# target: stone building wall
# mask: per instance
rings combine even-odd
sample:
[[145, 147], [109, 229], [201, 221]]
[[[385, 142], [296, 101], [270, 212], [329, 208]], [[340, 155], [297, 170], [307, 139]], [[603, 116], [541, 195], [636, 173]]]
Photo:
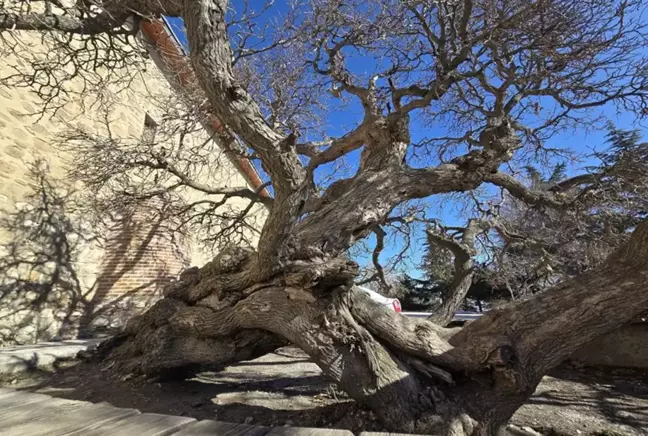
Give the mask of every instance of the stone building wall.
[[[215, 253], [200, 248], [196, 240], [189, 235], [181, 238], [169, 233], [166, 218], [144, 202], [138, 209], [115, 220], [101, 238], [85, 241], [80, 236], [64, 235], [64, 250], [55, 251], [63, 266], [50, 261], [36, 267], [19, 269], [0, 277], [0, 344], [16, 342], [22, 343], [78, 335], [80, 324], [84, 330], [118, 325], [134, 311], [141, 310], [160, 295], [161, 288], [187, 266], [205, 264]], [[23, 213], [26, 217], [38, 210], [29, 202], [40, 201], [42, 196], [34, 195], [39, 187], [30, 171], [30, 164], [40, 159], [47, 165], [48, 175], [65, 192], [83, 193], [83, 186], [71, 183], [66, 174], [82, 156], [71, 155], [54, 146], [66, 130], [78, 125], [99, 135], [106, 130], [103, 114], [94, 110], [97, 95], [83, 93], [83, 84], [72, 81], [68, 86], [80, 94], [54, 113], [38, 114], [44, 101], [29, 89], [0, 85], [0, 219], [7, 220]], [[145, 71], [138, 73], [126, 89], [104, 89], [102, 97], [111, 96], [110, 126], [111, 134], [119, 138], [136, 140], [146, 134], [147, 119], [159, 119], [164, 115], [156, 104], [160, 97], [172, 92], [168, 82], [151, 60]], [[248, 183], [224, 155], [217, 166], [204, 175], [216, 186], [240, 186]], [[56, 218], [57, 223], [65, 222], [68, 227], [88, 228], [88, 235], [93, 233], [92, 223], [79, 224], [87, 217], [75, 216], [74, 207], [56, 206], [56, 213], [70, 216]], [[14, 36], [26, 49], [37, 53], [44, 50], [38, 35], [16, 32]], [[0, 256], [6, 262], [13, 255], [7, 244], [15, 239], [17, 232], [0, 225], [0, 242], [5, 246]], [[14, 67], [24, 67], [24, 60], [5, 56], [0, 64], [0, 79], [12, 73]], [[217, 154], [218, 148], [205, 132], [196, 132], [188, 140], [198, 143], [208, 143]], [[55, 288], [49, 285], [53, 275], [64, 285]], [[257, 207], [257, 224], [262, 224], [263, 211]], [[247, 203], [241, 202], [233, 207], [244, 207]], [[49, 235], [58, 242], [61, 236]], [[23, 245], [36, 242], [23, 241]]]

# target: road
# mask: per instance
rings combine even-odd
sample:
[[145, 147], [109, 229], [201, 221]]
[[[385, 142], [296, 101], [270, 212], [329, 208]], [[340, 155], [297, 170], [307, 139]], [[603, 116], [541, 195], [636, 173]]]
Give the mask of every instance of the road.
[[[459, 311], [455, 314], [454, 319], [456, 321], [464, 321], [475, 320], [479, 318], [484, 314], [481, 313]], [[402, 312], [402, 314], [409, 317], [420, 318], [426, 319], [433, 314], [429, 312]]]

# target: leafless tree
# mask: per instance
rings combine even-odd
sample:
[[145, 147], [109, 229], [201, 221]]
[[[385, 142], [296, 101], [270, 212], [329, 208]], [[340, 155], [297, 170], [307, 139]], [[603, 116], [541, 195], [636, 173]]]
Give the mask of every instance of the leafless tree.
[[[475, 207], [482, 218], [471, 218], [465, 227], [449, 227], [435, 221], [427, 228], [428, 251], [424, 267], [432, 278], [446, 282], [443, 303], [431, 318], [440, 324], [448, 323], [465, 298], [477, 272], [497, 289], [507, 289], [512, 298], [524, 298], [550, 288], [560, 282], [597, 267], [629, 237], [630, 233], [647, 214], [648, 174], [646, 163], [647, 144], [641, 141], [640, 132], [620, 130], [610, 126], [606, 151], [592, 154], [598, 163], [590, 166], [581, 174], [572, 178], [565, 177], [565, 163], [556, 164], [546, 176], [533, 166], [524, 167], [529, 189], [566, 194], [572, 199], [568, 209], [539, 208], [502, 192], [499, 199], [485, 208], [479, 198], [475, 198]], [[474, 259], [478, 254], [489, 259], [475, 268]]]
[[[493, 184], [524, 203], [565, 212], [575, 200], [569, 191], [531, 189], [511, 172], [522, 161], [552, 151], [543, 149], [546, 139], [562, 129], [593, 123], [589, 110], [608, 104], [645, 114], [648, 78], [640, 50], [645, 40], [640, 1], [578, 0], [464, 0], [430, 1], [388, 0], [314, 0], [294, 5], [264, 44], [251, 51], [237, 47], [236, 12], [226, 0], [115, 1], [98, 4], [92, 14], [65, 13], [13, 9], [0, 13], [0, 27], [51, 33], [119, 34], [125, 16], [153, 19], [162, 14], [185, 19], [192, 70], [212, 112], [253, 159], [258, 159], [271, 180], [273, 193], [257, 250], [231, 246], [203, 268], [188, 270], [145, 315], [132, 320], [122, 334], [104, 344], [100, 352], [122, 370], [149, 374], [217, 366], [261, 354], [287, 340], [300, 347], [353, 398], [375, 410], [385, 426], [403, 432], [462, 435], [494, 435], [531, 394], [544, 374], [582, 345], [628, 321], [648, 307], [648, 230], [646, 222], [637, 226], [632, 237], [599, 268], [562, 283], [535, 298], [488, 315], [457, 332], [426, 321], [416, 321], [382, 309], [352, 287], [358, 267], [344, 255], [350, 247], [394, 220], [413, 220], [406, 215], [393, 216], [397, 206], [422, 198], [477, 190], [482, 184]], [[363, 112], [342, 135], [331, 138], [325, 136], [324, 115], [349, 103]], [[317, 186], [318, 174], [356, 150], [362, 153], [356, 171], [326, 186]], [[270, 53], [287, 63], [271, 70], [287, 76], [288, 93], [274, 86], [282, 83], [264, 75], [252, 58]], [[436, 123], [447, 124], [448, 135], [412, 144], [412, 130]], [[248, 189], [230, 194], [249, 198], [256, 194]], [[581, 179], [564, 183], [581, 187]], [[244, 52], [249, 60], [235, 62]], [[228, 187], [211, 187], [223, 193]]]
[[598, 162], [588, 167], [584, 173], [572, 178], [565, 178], [563, 172], [564, 165], [558, 165], [546, 176], [534, 167], [527, 167], [529, 185], [540, 191], [564, 193], [575, 200], [567, 211], [534, 208], [514, 198], [508, 198], [500, 208], [499, 224], [507, 233], [500, 232], [491, 239], [493, 254], [488, 270], [492, 272], [491, 280], [497, 286], [506, 287], [517, 296], [523, 297], [549, 288], [562, 280], [572, 277], [598, 267], [615, 250], [628, 239], [631, 232], [641, 220], [646, 219], [648, 192], [648, 168], [646, 164], [647, 145], [636, 131], [623, 131], [610, 126], [606, 151], [593, 153]]
[[205, 116], [200, 107], [187, 106], [175, 95], [148, 96], [162, 116], [155, 120], [147, 118], [145, 129], [141, 137], [123, 137], [113, 133], [112, 106], [109, 101], [104, 101], [99, 109], [100, 119], [91, 130], [82, 125], [70, 127], [55, 140], [54, 146], [75, 158], [76, 163], [69, 171], [70, 180], [83, 182], [93, 213], [110, 221], [145, 206], [172, 218], [160, 223], [160, 232], [181, 238], [190, 235], [210, 253], [234, 244], [250, 246], [259, 232], [260, 210], [271, 204], [272, 199], [262, 193], [267, 184], [254, 191], [245, 186], [211, 186], [210, 180], [236, 180], [237, 172], [230, 162], [230, 156], [214, 143], [214, 135], [205, 134], [203, 124]]

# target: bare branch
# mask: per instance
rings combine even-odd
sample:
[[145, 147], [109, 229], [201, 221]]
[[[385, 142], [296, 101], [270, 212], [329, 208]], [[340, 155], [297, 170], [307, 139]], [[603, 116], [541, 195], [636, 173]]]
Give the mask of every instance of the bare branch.
[[[295, 224], [305, 203], [308, 190], [302, 165], [295, 149], [296, 138], [286, 137], [270, 128], [262, 117], [258, 107], [247, 91], [239, 86], [234, 77], [231, 64], [231, 52], [226, 31], [225, 18], [228, 2], [223, 0], [202, 0], [186, 3], [184, 16], [193, 67], [200, 82], [216, 114], [250, 146], [257, 153], [271, 177], [276, 194], [274, 205], [265, 224], [260, 242], [259, 255], [264, 259], [259, 274], [271, 274], [277, 266], [290, 231]], [[203, 50], [204, 46], [208, 46], [210, 50]]]
[[485, 181], [504, 188], [513, 196], [524, 201], [529, 204], [551, 206], [549, 207], [560, 208], [565, 206], [566, 202], [555, 195], [547, 192], [539, 191], [534, 191], [528, 188], [522, 183], [512, 176], [502, 172], [496, 172], [485, 177]]
[[115, 16], [107, 11], [85, 19], [79, 19], [74, 17], [62, 15], [56, 15], [34, 14], [24, 15], [16, 13], [2, 13], [0, 10], [0, 31], [5, 30], [35, 30], [48, 31], [55, 30], [72, 34], [87, 35], [95, 35], [101, 33], [110, 32], [113, 34], [134, 34], [133, 30], [122, 27], [130, 15], [128, 12]]
[[364, 122], [362, 124], [352, 131], [340, 138], [332, 140], [329, 147], [322, 151], [311, 156], [311, 160], [309, 163], [309, 171], [312, 171], [319, 166], [335, 160], [348, 153], [361, 147], [365, 144], [367, 131], [370, 129], [370, 123]]
[[135, 162], [135, 164], [155, 169], [163, 169], [168, 171], [179, 179], [183, 185], [190, 187], [206, 194], [215, 195], [224, 195], [228, 197], [238, 197], [247, 198], [255, 202], [259, 202], [268, 207], [272, 206], [273, 201], [271, 198], [259, 195], [259, 192], [269, 186], [270, 182], [264, 184], [260, 187], [253, 191], [246, 187], [224, 187], [214, 188], [190, 179], [187, 175], [181, 172], [167, 159], [158, 155], [155, 158], [157, 162], [153, 163], [147, 161]]

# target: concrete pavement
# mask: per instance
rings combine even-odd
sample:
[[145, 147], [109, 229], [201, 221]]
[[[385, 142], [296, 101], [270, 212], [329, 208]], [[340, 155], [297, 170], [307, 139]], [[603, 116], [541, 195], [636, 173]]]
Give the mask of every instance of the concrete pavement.
[[58, 342], [46, 342], [30, 345], [15, 346], [0, 348], [0, 373], [15, 373], [32, 369], [52, 366], [58, 360], [74, 358], [78, 352], [95, 346], [105, 338], [94, 338], [96, 339], [69, 340]]

